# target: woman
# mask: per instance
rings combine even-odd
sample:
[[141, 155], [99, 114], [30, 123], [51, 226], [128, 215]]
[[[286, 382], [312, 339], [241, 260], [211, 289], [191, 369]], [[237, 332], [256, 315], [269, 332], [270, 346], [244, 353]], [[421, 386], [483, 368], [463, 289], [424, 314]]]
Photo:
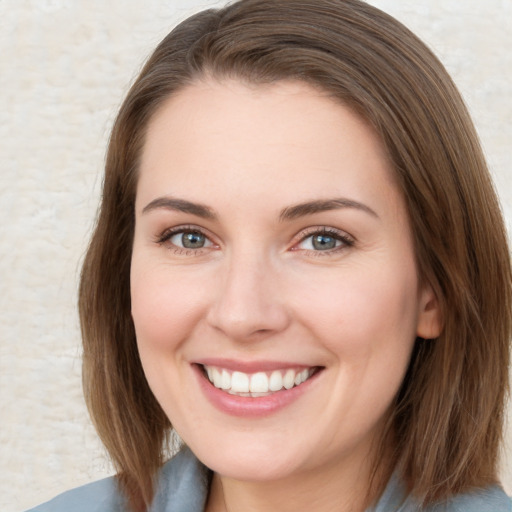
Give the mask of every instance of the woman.
[[[476, 135], [461, 98], [441, 64], [419, 40], [395, 20], [358, 0], [243, 0], [218, 11], [208, 10], [185, 21], [169, 34], [151, 56], [121, 107], [110, 141], [100, 215], [83, 268], [80, 295], [85, 395], [97, 430], [118, 469], [118, 477], [74, 490], [34, 510], [123, 510], [222, 511], [245, 510], [510, 511], [512, 503], [498, 486], [497, 465], [507, 387], [512, 297], [510, 261], [502, 218]], [[186, 446], [166, 464], [168, 440], [174, 428]]]

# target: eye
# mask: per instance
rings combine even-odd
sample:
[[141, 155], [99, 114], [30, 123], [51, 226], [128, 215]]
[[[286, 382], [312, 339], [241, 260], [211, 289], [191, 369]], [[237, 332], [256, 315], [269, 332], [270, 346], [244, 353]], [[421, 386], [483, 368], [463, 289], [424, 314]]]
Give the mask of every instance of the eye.
[[298, 244], [294, 248], [294, 250], [302, 250], [320, 252], [334, 252], [340, 249], [354, 245], [354, 240], [345, 233], [331, 228], [327, 229], [328, 228], [313, 228], [313, 230], [306, 232]]
[[212, 242], [202, 233], [198, 231], [182, 231], [174, 234], [168, 239], [173, 245], [184, 248], [189, 249], [198, 249], [210, 246], [212, 245]]
[[212, 247], [214, 244], [203, 232], [198, 229], [194, 228], [179, 227], [168, 230], [158, 237], [157, 242], [160, 244], [165, 244], [175, 248], [175, 249], [196, 250]]
[[323, 233], [308, 236], [301, 244], [303, 249], [314, 250], [330, 250], [335, 248], [341, 244], [341, 242], [331, 235]]

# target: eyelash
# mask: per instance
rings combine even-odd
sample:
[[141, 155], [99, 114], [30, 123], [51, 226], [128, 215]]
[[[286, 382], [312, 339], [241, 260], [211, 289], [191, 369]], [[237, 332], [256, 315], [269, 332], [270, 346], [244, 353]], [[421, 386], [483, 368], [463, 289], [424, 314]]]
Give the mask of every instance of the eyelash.
[[[298, 235], [299, 239], [294, 244], [291, 249], [293, 251], [304, 251], [319, 256], [326, 256], [334, 254], [353, 246], [356, 242], [351, 236], [344, 232], [330, 227], [315, 226], [306, 229]], [[156, 242], [161, 245], [168, 244], [172, 237], [178, 234], [193, 233], [199, 234], [205, 237], [211, 244], [211, 246], [215, 246], [210, 237], [203, 229], [197, 226], [190, 225], [188, 226], [179, 226], [165, 230], [157, 237]], [[296, 246], [315, 236], [325, 236], [333, 238], [337, 242], [341, 242], [340, 245], [331, 249], [322, 250], [302, 249]], [[180, 247], [170, 243], [172, 250], [177, 254], [194, 255], [198, 255], [202, 254], [203, 250], [207, 250], [211, 247], [191, 248]]]
[[209, 247], [191, 248], [180, 247], [170, 242], [173, 236], [180, 234], [191, 233], [203, 235], [212, 245], [216, 245], [211, 241], [211, 237], [206, 234], [203, 229], [192, 225], [187, 225], [183, 226], [179, 226], [165, 230], [157, 237], [156, 242], [160, 245], [166, 245], [168, 244], [175, 254], [182, 255], [200, 255], [205, 249], [209, 249]]
[[[307, 229], [300, 233], [300, 238], [291, 249], [295, 251], [306, 251], [317, 256], [327, 256], [339, 253], [339, 252], [351, 247], [355, 244], [355, 239], [345, 232], [330, 227], [314, 226]], [[333, 238], [337, 242], [341, 242], [340, 245], [331, 249], [322, 250], [302, 249], [297, 246], [315, 235], [318, 236], [325, 236]]]

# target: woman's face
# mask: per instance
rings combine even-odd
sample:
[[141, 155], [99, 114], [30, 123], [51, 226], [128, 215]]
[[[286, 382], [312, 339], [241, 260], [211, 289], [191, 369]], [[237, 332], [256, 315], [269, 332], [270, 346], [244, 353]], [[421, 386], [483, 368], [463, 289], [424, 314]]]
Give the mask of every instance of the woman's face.
[[363, 466], [404, 376], [416, 336], [431, 337], [438, 333], [437, 304], [430, 288], [419, 284], [410, 229], [403, 200], [395, 183], [384, 150], [372, 129], [350, 110], [303, 83], [285, 82], [267, 86], [247, 86], [235, 81], [207, 81], [189, 86], [168, 100], [151, 120], [142, 157], [136, 202], [136, 223], [131, 274], [132, 312], [141, 359], [150, 387], [181, 437], [207, 466], [220, 474], [240, 479], [260, 480], [284, 478], [304, 471]]

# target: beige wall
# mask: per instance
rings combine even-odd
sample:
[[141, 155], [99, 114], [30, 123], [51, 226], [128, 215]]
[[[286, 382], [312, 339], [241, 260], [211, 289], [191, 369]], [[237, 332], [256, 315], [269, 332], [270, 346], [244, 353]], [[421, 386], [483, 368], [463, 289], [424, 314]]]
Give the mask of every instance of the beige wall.
[[[205, 0], [128, 0], [1, 0], [0, 5], [0, 203], [0, 411], [0, 509], [5, 512], [23, 510], [66, 489], [108, 474], [111, 470], [86, 415], [81, 395], [79, 338], [75, 308], [78, 270], [97, 204], [105, 142], [115, 113], [128, 84], [146, 55], [176, 21], [198, 8], [214, 4]], [[429, 43], [444, 61], [458, 83], [475, 118], [499, 190], [510, 230], [512, 226], [512, 183], [510, 165], [512, 138], [512, 0], [415, 0], [374, 0], [370, 1], [401, 19]], [[503, 480], [508, 491], [512, 492], [512, 436], [509, 432]]]

